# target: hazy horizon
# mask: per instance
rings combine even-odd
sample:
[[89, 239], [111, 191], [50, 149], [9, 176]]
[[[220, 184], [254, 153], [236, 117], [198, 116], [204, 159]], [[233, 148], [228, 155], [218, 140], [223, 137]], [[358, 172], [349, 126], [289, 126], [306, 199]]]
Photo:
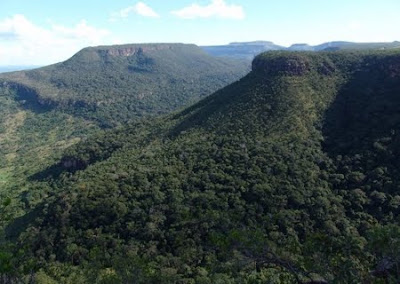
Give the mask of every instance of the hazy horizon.
[[400, 2], [393, 0], [374, 1], [370, 0], [339, 1], [329, 2], [314, 0], [288, 0], [276, 2], [249, 0], [181, 0], [172, 2], [156, 0], [144, 0], [140, 1], [124, 0], [114, 1], [110, 3], [91, 0], [83, 1], [72, 0], [67, 2], [56, 2], [48, 0], [29, 1], [25, 0], [2, 0], [0, 4], [0, 65], [46, 65], [65, 60], [84, 47], [90, 46], [152, 42], [170, 42], [193, 43], [197, 45], [223, 45], [232, 42], [245, 42], [263, 39], [273, 42], [278, 45], [289, 46], [294, 43], [306, 43], [312, 45], [333, 41], [370, 42], [392, 42], [400, 39], [400, 32], [397, 28], [400, 24], [400, 18], [396, 15], [400, 8]]
[[[109, 46], [117, 45], [144, 44], [173, 44], [177, 43], [184, 44], [197, 44], [188, 42], [140, 42], [136, 43], [130, 42], [132, 43], [121, 43], [115, 44], [97, 45], [87, 46], [83, 47], [75, 52], [74, 52], [65, 58], [55, 62], [39, 64], [16, 64], [14, 65], [10, 64], [6, 65], [0, 65], [0, 73], [5, 72], [19, 71], [23, 70], [39, 68], [45, 66], [58, 63], [69, 59], [75, 54], [81, 50], [88, 47]], [[341, 42], [348, 42], [350, 41], [336, 40], [326, 42], [322, 42], [315, 44], [310, 44], [306, 42], [295, 42], [288, 45], [281, 45], [269, 40], [252, 40], [248, 41], [243, 41], [229, 42], [224, 44], [208, 45], [196, 45], [199, 46], [223, 46], [238, 43], [254, 43], [269, 42], [283, 47], [288, 48], [294, 45], [305, 45], [316, 46], [328, 43]], [[383, 42], [377, 42], [368, 41], [364, 42], [350, 42], [353, 43], [361, 44], [366, 43], [385, 43]], [[396, 40], [386, 43], [396, 42], [400, 42]]]

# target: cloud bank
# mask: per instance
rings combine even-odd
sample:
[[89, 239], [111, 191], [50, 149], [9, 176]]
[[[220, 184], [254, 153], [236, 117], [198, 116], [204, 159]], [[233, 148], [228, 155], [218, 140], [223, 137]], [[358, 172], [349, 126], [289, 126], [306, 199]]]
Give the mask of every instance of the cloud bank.
[[0, 39], [1, 43], [0, 50], [0, 65], [33, 65], [54, 63], [66, 59], [83, 47], [102, 44], [106, 41], [111, 41], [109, 31], [91, 26], [84, 20], [82, 20], [72, 27], [68, 27], [61, 25], [51, 24], [47, 29], [34, 24], [22, 14], [16, 14], [14, 16], [0, 20]]

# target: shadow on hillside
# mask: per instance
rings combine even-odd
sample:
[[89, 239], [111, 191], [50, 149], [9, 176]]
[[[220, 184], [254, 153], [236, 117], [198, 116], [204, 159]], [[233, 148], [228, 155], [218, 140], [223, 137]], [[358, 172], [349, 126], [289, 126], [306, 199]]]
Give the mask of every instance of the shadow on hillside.
[[59, 178], [62, 174], [66, 172], [73, 173], [77, 171], [79, 169], [73, 170], [68, 170], [59, 163], [52, 165], [42, 171], [36, 173], [28, 177], [29, 182], [30, 181], [46, 181], [54, 179], [54, 180]]
[[32, 111], [36, 113], [42, 113], [47, 112], [53, 109], [54, 107], [48, 104], [42, 103], [41, 104], [39, 96], [35, 90], [26, 86], [19, 84], [13, 84], [12, 86], [16, 91], [16, 100], [19, 102], [20, 106], [24, 108]]
[[228, 113], [231, 108], [240, 102], [248, 100], [248, 92], [252, 90], [253, 84], [256, 81], [251, 73], [237, 81], [219, 90], [195, 104], [176, 114], [172, 119], [182, 120], [170, 131], [169, 135], [173, 137], [179, 135], [179, 133], [183, 132], [193, 127], [206, 127], [210, 129], [213, 128], [213, 123], [209, 119], [217, 113]]
[[344, 85], [339, 92], [335, 100], [326, 112], [322, 131], [325, 139], [323, 146], [325, 151], [331, 156], [360, 153], [365, 150], [371, 147], [374, 142], [384, 137], [394, 135], [400, 126], [400, 73], [396, 75], [387, 66], [387, 62], [380, 60], [371, 63], [370, 61], [360, 70], [354, 73], [348, 84]]
[[5, 229], [5, 235], [8, 239], [13, 240], [17, 240], [21, 234], [27, 230], [29, 226], [31, 226], [34, 222], [36, 218], [40, 215], [43, 210], [44, 206], [44, 203], [37, 206], [33, 209], [33, 210], [22, 216], [14, 219]]

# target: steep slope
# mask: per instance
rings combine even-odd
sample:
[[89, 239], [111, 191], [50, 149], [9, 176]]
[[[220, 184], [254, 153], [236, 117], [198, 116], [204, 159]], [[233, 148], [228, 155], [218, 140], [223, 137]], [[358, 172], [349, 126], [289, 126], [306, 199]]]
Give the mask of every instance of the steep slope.
[[17, 201], [31, 195], [27, 179], [32, 175], [44, 169], [60, 158], [61, 151], [103, 128], [122, 124], [131, 121], [168, 112], [199, 99], [236, 80], [246, 73], [249, 67], [236, 60], [216, 59], [206, 54], [199, 48], [193, 45], [173, 44], [138, 44], [132, 45], [93, 47], [84, 49], [65, 62], [33, 70], [0, 74], [0, 199], [13, 198], [13, 216], [24, 214], [25, 203]]
[[3, 86], [17, 89], [20, 99], [32, 103], [37, 103], [45, 107], [49, 107], [63, 109], [75, 115], [79, 115], [89, 119], [95, 119], [106, 125], [112, 125], [149, 115], [165, 113], [199, 99], [236, 80], [246, 74], [248, 67], [239, 61], [217, 59], [207, 55], [199, 48], [193, 45], [173, 44], [137, 44], [133, 45], [94, 47], [83, 49], [67, 61], [35, 70], [4, 74], [0, 75]]
[[[205, 96], [239, 78], [247, 72], [248, 67], [237, 61], [216, 59], [205, 54], [197, 46], [177, 44], [150, 44], [144, 45], [109, 46], [84, 49], [65, 62], [34, 70], [0, 74], [0, 173], [16, 171], [12, 164], [22, 165], [26, 164], [33, 165], [32, 161], [49, 155], [54, 144], [68, 145], [99, 127], [112, 126], [143, 117], [168, 112]], [[26, 159], [29, 155], [33, 156], [31, 160], [12, 163], [17, 158]], [[42, 153], [39, 157], [33, 154]]]
[[[80, 270], [81, 281], [96, 281], [154, 283], [200, 282], [205, 283], [298, 283], [314, 280], [321, 280], [337, 283], [356, 283], [376, 280], [383, 276], [388, 281], [398, 281], [399, 223], [400, 198], [397, 154], [400, 150], [399, 135], [400, 54], [396, 52], [366, 52], [308, 53], [275, 52], [259, 55], [253, 62], [253, 71], [244, 78], [181, 112], [143, 124], [136, 124], [95, 137], [68, 150], [58, 164], [36, 176], [31, 191], [39, 195], [51, 180], [54, 188], [39, 207], [38, 219], [20, 238], [21, 244], [30, 244], [31, 253], [24, 256], [29, 260], [36, 259], [38, 267], [43, 267], [40, 276], [68, 282]], [[59, 273], [60, 268], [70, 272]]]

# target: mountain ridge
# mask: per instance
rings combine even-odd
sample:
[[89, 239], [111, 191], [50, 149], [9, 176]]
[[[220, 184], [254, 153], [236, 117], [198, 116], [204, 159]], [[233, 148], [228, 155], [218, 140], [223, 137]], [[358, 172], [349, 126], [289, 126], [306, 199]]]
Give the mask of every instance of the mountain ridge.
[[279, 45], [277, 45], [270, 41], [256, 41], [252, 42], [235, 42], [227, 45], [203, 46], [203, 49], [212, 55], [217, 56], [237, 58], [244, 58], [251, 61], [256, 55], [262, 52], [276, 50], [301, 51], [334, 51], [350, 49], [355, 50], [369, 49], [374, 50], [385, 49], [400, 48], [400, 41], [386, 42], [375, 42], [365, 43], [342, 41], [336, 41], [328, 42], [316, 45], [310, 45], [306, 43], [296, 43], [287, 47]]

